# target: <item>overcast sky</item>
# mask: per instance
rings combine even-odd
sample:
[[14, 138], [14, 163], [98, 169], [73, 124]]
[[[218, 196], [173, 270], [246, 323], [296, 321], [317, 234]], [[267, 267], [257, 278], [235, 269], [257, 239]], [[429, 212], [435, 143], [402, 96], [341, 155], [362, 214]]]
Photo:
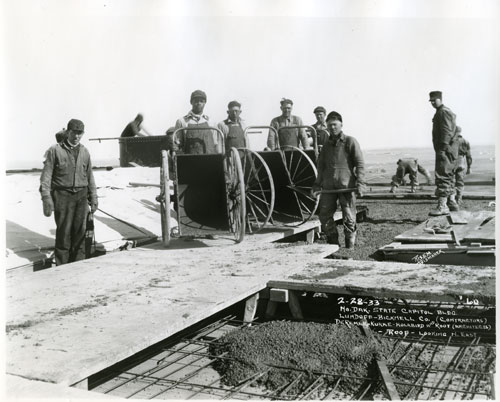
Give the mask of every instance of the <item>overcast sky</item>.
[[294, 112], [310, 125], [315, 121], [312, 111], [319, 104], [343, 114], [345, 132], [356, 137], [363, 148], [422, 147], [431, 145], [431, 121], [434, 111], [427, 100], [429, 90], [443, 90], [445, 103], [457, 114], [457, 121], [472, 144], [493, 144], [499, 131], [499, 9], [496, 1], [427, 0], [383, 1], [246, 1], [50, 0], [8, 0], [3, 2], [3, 94], [6, 112], [3, 131], [7, 168], [24, 167], [27, 162], [39, 167], [45, 150], [54, 142], [54, 134], [72, 118], [82, 119], [87, 127], [84, 142], [95, 160], [118, 158], [118, 144], [87, 142], [90, 137], [118, 137], [125, 126], [139, 111], [145, 115], [145, 128], [159, 135], [190, 109], [189, 96], [194, 89], [203, 89], [209, 97], [205, 112], [214, 124], [225, 118], [227, 103], [235, 98], [242, 103], [242, 117], [251, 125], [266, 125], [280, 113], [279, 102], [283, 96], [294, 100]]

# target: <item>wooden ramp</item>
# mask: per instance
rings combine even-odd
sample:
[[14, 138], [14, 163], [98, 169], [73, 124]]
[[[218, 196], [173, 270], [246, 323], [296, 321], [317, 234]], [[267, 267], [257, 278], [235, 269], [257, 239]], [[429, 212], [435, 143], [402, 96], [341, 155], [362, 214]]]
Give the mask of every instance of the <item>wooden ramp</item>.
[[470, 212], [466, 211], [451, 212], [449, 216], [432, 217], [423, 223], [395, 237], [394, 242], [379, 249], [386, 259], [420, 264], [425, 263], [478, 265], [495, 266], [495, 212], [489, 211]]

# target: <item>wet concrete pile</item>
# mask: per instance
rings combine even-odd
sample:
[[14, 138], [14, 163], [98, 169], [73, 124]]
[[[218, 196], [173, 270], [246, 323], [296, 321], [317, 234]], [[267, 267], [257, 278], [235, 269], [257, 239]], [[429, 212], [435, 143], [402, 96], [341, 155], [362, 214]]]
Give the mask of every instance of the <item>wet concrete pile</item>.
[[[220, 373], [223, 384], [232, 386], [237, 385], [257, 373], [265, 373], [256, 383], [271, 390], [278, 390], [296, 378], [302, 370], [304, 374], [295, 386], [299, 389], [317, 378], [319, 373], [338, 374], [346, 377], [338, 384], [338, 389], [350, 393], [357, 391], [364, 380], [359, 377], [372, 378], [377, 374], [374, 358], [381, 357], [388, 358], [394, 346], [393, 341], [374, 333], [367, 336], [357, 327], [348, 327], [344, 325], [300, 322], [274, 321], [229, 332], [211, 345], [210, 354], [218, 356], [224, 353], [224, 358], [215, 360], [213, 367]], [[331, 387], [338, 380], [334, 375], [325, 377], [324, 382], [325, 388]]]

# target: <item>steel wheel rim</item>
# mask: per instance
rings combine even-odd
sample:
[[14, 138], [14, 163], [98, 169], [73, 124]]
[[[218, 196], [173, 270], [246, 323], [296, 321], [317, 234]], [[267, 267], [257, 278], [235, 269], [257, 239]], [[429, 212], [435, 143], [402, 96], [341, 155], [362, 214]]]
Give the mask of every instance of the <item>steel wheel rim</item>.
[[257, 232], [264, 228], [271, 218], [273, 211], [275, 199], [275, 193], [274, 184], [270, 170], [267, 164], [259, 154], [249, 149], [240, 149], [240, 152], [243, 152], [242, 159], [242, 169], [244, 177], [247, 219], [248, 222], [255, 225], [256, 229], [250, 228], [253, 232]]
[[[299, 206], [301, 214], [299, 223], [285, 224], [288, 226], [298, 226], [310, 220], [317, 210], [319, 203], [319, 197], [315, 198], [310, 194], [313, 184], [317, 177], [317, 169], [314, 163], [306, 153], [297, 147], [291, 146], [284, 146], [280, 148], [283, 161], [285, 165], [289, 177], [291, 188], [295, 196], [296, 201]], [[287, 151], [294, 151], [292, 152], [285, 152]]]
[[239, 154], [236, 148], [232, 147], [226, 159], [226, 193], [228, 217], [229, 229], [234, 235], [237, 243], [239, 243], [243, 240], [245, 232], [246, 203], [242, 201], [245, 200], [245, 186], [241, 162]]

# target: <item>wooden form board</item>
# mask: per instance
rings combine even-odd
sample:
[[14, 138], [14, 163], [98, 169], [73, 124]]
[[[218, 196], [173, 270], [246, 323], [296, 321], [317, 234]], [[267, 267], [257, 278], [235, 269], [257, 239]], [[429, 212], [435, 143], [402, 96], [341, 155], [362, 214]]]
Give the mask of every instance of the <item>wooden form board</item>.
[[[437, 234], [428, 233], [423, 229], [439, 226], [445, 227], [451, 224], [446, 216], [430, 217], [427, 221], [399, 235], [395, 236], [394, 241], [400, 242], [417, 243], [447, 243], [454, 242], [451, 233]], [[495, 211], [480, 211], [478, 212], [470, 212], [470, 215], [462, 214], [461, 217], [463, 221], [466, 217], [467, 223], [465, 224], [459, 223], [451, 225], [456, 235], [457, 239], [461, 242], [469, 238], [469, 234], [473, 233], [475, 237], [475, 241], [489, 243], [494, 242], [494, 225], [491, 231], [491, 225], [488, 225], [488, 230], [484, 230], [485, 236], [481, 236], [483, 232], [477, 230], [484, 221], [495, 216]]]

